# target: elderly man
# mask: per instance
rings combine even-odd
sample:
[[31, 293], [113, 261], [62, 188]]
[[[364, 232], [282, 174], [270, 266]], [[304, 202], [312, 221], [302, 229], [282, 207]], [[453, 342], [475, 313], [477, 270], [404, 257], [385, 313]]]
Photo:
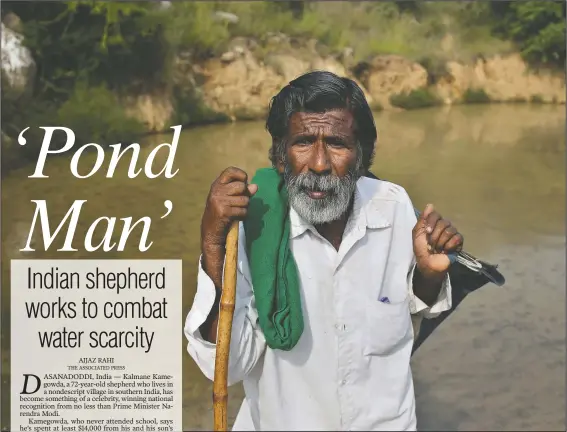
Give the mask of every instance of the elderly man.
[[411, 319], [436, 316], [451, 307], [448, 253], [460, 250], [464, 241], [455, 228], [428, 204], [418, 220], [410, 199], [403, 187], [364, 176], [371, 165], [377, 136], [372, 114], [361, 89], [351, 80], [326, 72], [311, 72], [292, 81], [273, 98], [266, 126], [273, 139], [270, 154], [273, 168], [260, 170], [252, 181], [239, 168], [228, 168], [212, 183], [201, 225], [201, 252], [197, 292], [185, 326], [189, 352], [205, 375], [213, 379], [219, 301], [222, 284], [226, 234], [232, 221], [240, 220], [237, 290], [230, 352], [229, 385], [243, 380], [246, 395], [233, 430], [416, 430], [415, 398], [410, 363], [414, 332]]

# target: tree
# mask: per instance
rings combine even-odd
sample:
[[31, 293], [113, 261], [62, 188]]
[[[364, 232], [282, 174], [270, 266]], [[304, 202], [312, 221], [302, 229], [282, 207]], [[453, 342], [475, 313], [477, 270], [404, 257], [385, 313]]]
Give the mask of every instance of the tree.
[[30, 49], [38, 67], [34, 93], [38, 97], [56, 102], [61, 102], [67, 99], [78, 81], [84, 81], [95, 85], [106, 83], [111, 88], [119, 89], [143, 83], [154, 84], [164, 66], [167, 53], [166, 46], [161, 43], [160, 21], [145, 19], [148, 15], [151, 5], [147, 3], [77, 1], [63, 3], [51, 2], [2, 2], [3, 13], [9, 10], [19, 16], [24, 24], [25, 43]]
[[514, 41], [518, 46], [522, 55], [529, 63], [537, 65], [554, 66], [564, 68], [565, 64], [565, 40], [566, 36], [565, 23], [566, 3], [554, 1], [523, 1], [521, 2], [491, 2], [491, 9], [498, 20], [495, 26], [495, 32]]

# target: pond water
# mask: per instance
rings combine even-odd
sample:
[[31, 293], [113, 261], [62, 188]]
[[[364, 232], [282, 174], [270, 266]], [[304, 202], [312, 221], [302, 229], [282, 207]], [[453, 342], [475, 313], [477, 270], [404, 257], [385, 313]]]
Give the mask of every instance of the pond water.
[[[491, 105], [428, 109], [410, 112], [375, 114], [379, 138], [373, 173], [405, 187], [419, 210], [430, 202], [464, 234], [466, 250], [484, 260], [498, 264], [508, 283], [503, 287], [489, 285], [468, 297], [451, 317], [424, 344], [413, 359], [419, 429], [456, 430], [561, 430], [565, 420], [565, 107], [524, 105]], [[228, 165], [238, 166], [252, 175], [255, 169], [269, 165], [267, 155], [270, 139], [261, 122], [226, 125], [216, 125], [183, 130], [174, 164], [180, 173], [172, 179], [127, 179], [125, 163], [112, 180], [104, 178], [104, 171], [84, 181], [72, 178], [65, 158], [48, 160], [45, 171], [50, 179], [29, 179], [33, 165], [11, 173], [2, 183], [2, 235], [3, 365], [9, 366], [9, 292], [9, 259], [25, 257], [19, 251], [25, 244], [33, 212], [32, 199], [47, 199], [50, 216], [60, 220], [75, 199], [87, 199], [76, 236], [86, 231], [89, 222], [102, 215], [142, 217], [148, 215], [159, 221], [165, 198], [175, 205], [167, 220], [153, 223], [151, 234], [154, 244], [148, 254], [137, 252], [134, 241], [121, 253], [27, 253], [25, 258], [142, 258], [183, 258], [184, 315], [190, 308], [195, 291], [201, 215], [211, 182]], [[212, 429], [212, 387], [184, 350], [184, 429]], [[230, 388], [229, 412], [232, 422], [243, 397], [240, 385]], [[149, 152], [156, 145], [170, 139], [171, 135], [146, 137], [143, 152]], [[3, 418], [9, 408], [6, 399], [2, 405]], [[8, 376], [4, 368], [2, 378], [4, 391]], [[179, 327], [180, 343], [186, 344]]]

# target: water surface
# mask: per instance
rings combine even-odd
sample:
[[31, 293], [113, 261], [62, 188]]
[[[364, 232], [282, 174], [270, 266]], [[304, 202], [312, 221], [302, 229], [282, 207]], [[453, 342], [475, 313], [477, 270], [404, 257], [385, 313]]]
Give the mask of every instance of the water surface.
[[[562, 430], [565, 423], [565, 117], [564, 107], [513, 105], [468, 106], [399, 113], [376, 113], [379, 138], [373, 173], [404, 186], [420, 210], [430, 201], [464, 233], [466, 250], [488, 261], [498, 263], [507, 280], [506, 287], [487, 286], [469, 297], [420, 349], [413, 360], [418, 406], [418, 420], [420, 429], [471, 430]], [[269, 136], [259, 122], [186, 129], [182, 134], [175, 162], [180, 173], [173, 179], [126, 178], [127, 164], [122, 165], [113, 179], [106, 179], [103, 171], [88, 179], [78, 180], [70, 175], [68, 158], [49, 159], [45, 171], [50, 179], [29, 179], [33, 165], [12, 173], [2, 184], [2, 286], [9, 286], [9, 259], [26, 257], [41, 258], [183, 258], [184, 314], [189, 310], [195, 292], [200, 220], [210, 184], [226, 166], [235, 165], [252, 175], [255, 169], [268, 165]], [[75, 199], [86, 199], [76, 237], [83, 238], [89, 222], [101, 216], [138, 217], [153, 216], [151, 239], [155, 241], [149, 253], [139, 253], [133, 240], [124, 253], [22, 253], [33, 213], [32, 199], [47, 199], [51, 220], [60, 220]], [[184, 359], [184, 427], [188, 429], [212, 429], [211, 383], [201, 374], [187, 354]], [[230, 389], [230, 415], [233, 420], [243, 395], [240, 385]], [[154, 146], [172, 137], [166, 135], [147, 138], [143, 152], [147, 155]], [[4, 348], [9, 338], [9, 310], [2, 312]], [[160, 220], [165, 198], [174, 202], [173, 211], [166, 220]], [[95, 156], [86, 156], [82, 166], [86, 170]], [[3, 290], [4, 306], [8, 304], [7, 290]], [[8, 352], [4, 349], [4, 365], [8, 365]], [[3, 414], [7, 414], [8, 404], [3, 400]], [[180, 343], [185, 344], [179, 323]]]

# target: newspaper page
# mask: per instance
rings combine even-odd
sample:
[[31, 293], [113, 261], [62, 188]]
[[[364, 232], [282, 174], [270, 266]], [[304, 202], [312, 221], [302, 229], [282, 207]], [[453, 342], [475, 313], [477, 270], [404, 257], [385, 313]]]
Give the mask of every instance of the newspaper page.
[[100, 431], [181, 431], [181, 372], [182, 346], [179, 342], [179, 330], [182, 326], [181, 305], [181, 260], [85, 260], [13, 260], [11, 267], [11, 344], [11, 427], [13, 431], [77, 432]]
[[[0, 179], [1, 183], [0, 432], [270, 430], [565, 430], [565, 245], [566, 1], [382, 1], [0, 0]], [[230, 223], [248, 218], [246, 229], [228, 237]], [[276, 168], [282, 175], [273, 184], [265, 178], [263, 168]], [[272, 244], [261, 259], [249, 247], [259, 238], [257, 245]], [[414, 225], [410, 202], [422, 213], [432, 211]], [[409, 312], [413, 317], [414, 342], [410, 351]], [[410, 257], [417, 272], [405, 267]]]

